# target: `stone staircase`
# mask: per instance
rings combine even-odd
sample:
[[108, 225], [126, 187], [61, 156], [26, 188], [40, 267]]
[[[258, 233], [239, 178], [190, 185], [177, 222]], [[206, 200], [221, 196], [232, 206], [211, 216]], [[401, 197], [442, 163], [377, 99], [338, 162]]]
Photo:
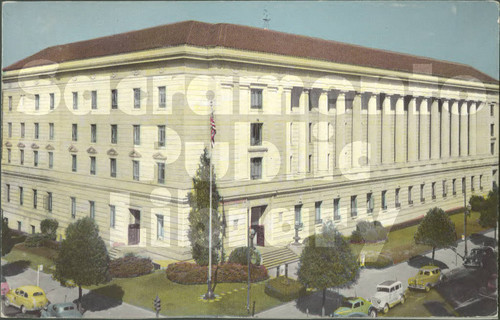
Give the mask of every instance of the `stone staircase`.
[[278, 266], [288, 264], [299, 261], [299, 256], [295, 254], [292, 250], [287, 247], [281, 247], [279, 248], [271, 248], [269, 251], [266, 247], [266, 250], [261, 250], [262, 264], [269, 270]]
[[108, 252], [108, 254], [111, 260], [117, 259], [121, 257], [122, 256], [122, 252], [120, 251], [118, 247], [112, 247]]

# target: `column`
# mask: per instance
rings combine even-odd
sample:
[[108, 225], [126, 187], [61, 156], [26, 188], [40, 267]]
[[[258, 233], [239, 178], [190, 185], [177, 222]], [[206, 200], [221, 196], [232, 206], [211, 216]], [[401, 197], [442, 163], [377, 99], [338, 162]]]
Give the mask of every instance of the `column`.
[[419, 160], [429, 160], [429, 121], [428, 98], [423, 97], [421, 100], [420, 106], [419, 121], [419, 139], [420, 137], [419, 153], [420, 157]]
[[451, 119], [451, 124], [450, 133], [451, 137], [450, 141], [451, 156], [454, 157], [458, 157], [459, 155], [459, 120], [460, 120], [459, 116], [458, 101], [454, 99], [451, 103], [451, 111], [450, 115]]
[[439, 100], [435, 98], [431, 98], [432, 100], [431, 106], [430, 125], [430, 135], [431, 133], [430, 141], [431, 145], [430, 146], [431, 156], [430, 154], [431, 159], [439, 159], [440, 155], [440, 146], [441, 148], [440, 139], [440, 125], [439, 104]]
[[407, 134], [408, 162], [413, 162], [418, 160], [418, 130], [417, 123], [418, 115], [416, 105], [417, 104], [416, 97], [412, 96], [409, 98], [408, 109], [408, 114], [407, 112], [408, 119]]
[[339, 92], [337, 99], [336, 108], [336, 116], [335, 141], [336, 145], [335, 150], [335, 154], [337, 167], [339, 167], [340, 159], [342, 155], [341, 154], [345, 144], [345, 113], [346, 101], [345, 92]]
[[382, 125], [381, 123], [382, 131], [382, 163], [386, 164], [387, 163], [391, 163], [395, 160], [392, 152], [392, 147], [394, 142], [392, 136], [393, 131], [391, 117], [390, 115], [391, 111], [390, 109], [391, 105], [391, 95], [385, 95], [382, 107]]
[[460, 157], [464, 157], [468, 155], [468, 103], [467, 101], [463, 101], [461, 102], [460, 111]]
[[477, 154], [476, 149], [476, 138], [477, 134], [476, 121], [476, 102], [472, 101], [470, 106], [469, 113], [469, 137], [468, 141], [469, 145], [469, 155], [474, 156]]
[[394, 152], [395, 158], [395, 162], [405, 162], [406, 158], [405, 141], [404, 114], [405, 116], [404, 109], [404, 96], [393, 96], [396, 100], [395, 115], [395, 138], [394, 145], [395, 149]]
[[[319, 171], [324, 171], [328, 168], [327, 164], [328, 146], [328, 121], [318, 121], [318, 152], [316, 157]], [[329, 119], [325, 116], [328, 111], [328, 92], [323, 90], [320, 94], [318, 105], [319, 115], [323, 115], [319, 119]]]
[[285, 110], [284, 111], [282, 114], [290, 114], [291, 112], [291, 94], [292, 88], [290, 87], [283, 87], [284, 105]]
[[442, 99], [441, 114], [441, 150], [440, 157], [445, 159], [449, 157], [450, 153], [450, 143], [449, 139], [450, 135], [449, 128], [450, 121], [449, 116], [449, 100], [445, 99]]
[[361, 121], [362, 123], [361, 114], [361, 96], [359, 92], [354, 92], [352, 109], [353, 111], [352, 117], [352, 121], [351, 150], [352, 150], [351, 157], [351, 167], [358, 167], [362, 164], [359, 163], [362, 155], [362, 138]]
[[377, 118], [377, 95], [371, 93], [367, 93], [368, 115], [368, 132], [367, 137], [368, 143], [370, 150], [370, 165], [376, 165], [380, 163], [380, 156], [378, 150], [379, 150], [377, 140], [378, 131]]
[[309, 90], [304, 88], [301, 95], [300, 113], [303, 114], [307, 113], [309, 110]]

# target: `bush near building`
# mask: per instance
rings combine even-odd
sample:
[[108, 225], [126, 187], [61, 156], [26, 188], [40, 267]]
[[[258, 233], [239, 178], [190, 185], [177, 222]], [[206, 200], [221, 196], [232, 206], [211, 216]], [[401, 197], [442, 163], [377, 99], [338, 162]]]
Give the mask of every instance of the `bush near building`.
[[[230, 255], [228, 259], [229, 264], [230, 263], [234, 263], [242, 265], [247, 265], [248, 263], [247, 259], [248, 255], [248, 247], [238, 247], [233, 250]], [[254, 265], [258, 265], [257, 266], [261, 264], [261, 255], [258, 249], [254, 248], [253, 247], [250, 251], [251, 256], [252, 256], [251, 260], [255, 261]]]
[[116, 278], [126, 278], [135, 277], [151, 273], [153, 270], [153, 265], [151, 259], [147, 258], [143, 258], [135, 256], [126, 256], [121, 258], [110, 261], [110, 273], [111, 277]]
[[[202, 284], [207, 283], [207, 273], [208, 266], [201, 266], [193, 263], [183, 262], [169, 264], [166, 271], [167, 278], [171, 281], [182, 284]], [[217, 283], [238, 282], [248, 282], [248, 266], [232, 263], [226, 263], [221, 265], [220, 264], [217, 274]], [[267, 269], [263, 266], [251, 265], [251, 270], [250, 274], [251, 278], [251, 282], [258, 282], [268, 279]], [[212, 269], [212, 279], [215, 279], [215, 266]]]
[[57, 220], [53, 219], [45, 219], [41, 221], [40, 225], [41, 233], [45, 235], [51, 240], [56, 240], [56, 236], [57, 230], [59, 224]]
[[372, 243], [380, 241], [384, 241], [387, 240], [387, 236], [388, 232], [379, 221], [367, 222], [369, 221], [361, 221], [357, 223], [356, 228], [352, 233], [350, 239], [351, 243]]
[[279, 277], [268, 280], [265, 285], [265, 293], [268, 295], [278, 299], [282, 301], [290, 301], [298, 298], [302, 296], [306, 295], [306, 288], [299, 282], [295, 280], [287, 278], [283, 276], [279, 276]]

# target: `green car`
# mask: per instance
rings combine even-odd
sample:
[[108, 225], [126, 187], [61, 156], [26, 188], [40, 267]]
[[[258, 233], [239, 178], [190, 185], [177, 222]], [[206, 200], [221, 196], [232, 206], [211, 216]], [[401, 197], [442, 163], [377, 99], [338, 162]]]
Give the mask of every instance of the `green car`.
[[377, 317], [377, 310], [373, 307], [371, 302], [364, 299], [360, 297], [352, 297], [344, 299], [341, 307], [335, 310], [332, 316], [335, 317], [349, 317], [353, 315], [357, 317], [362, 314], [366, 316]]
[[435, 266], [425, 266], [420, 268], [417, 275], [408, 279], [408, 287], [414, 289], [420, 289], [429, 292], [431, 288], [438, 284], [442, 280], [443, 276], [442, 276], [440, 268]]

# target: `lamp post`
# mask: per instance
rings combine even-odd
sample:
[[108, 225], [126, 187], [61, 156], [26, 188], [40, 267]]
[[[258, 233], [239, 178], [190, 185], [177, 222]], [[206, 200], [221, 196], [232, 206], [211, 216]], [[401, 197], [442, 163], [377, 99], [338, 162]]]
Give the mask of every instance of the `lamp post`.
[[249, 242], [248, 244], [247, 255], [248, 273], [248, 277], [247, 298], [247, 312], [250, 313], [250, 291], [251, 277], [250, 273], [251, 255], [250, 251], [251, 252], [253, 248], [253, 240], [255, 236], [255, 230], [250, 227], [248, 233], [249, 231], [248, 238]]
[[296, 241], [292, 244], [295, 245], [300, 245], [299, 241], [300, 239], [299, 232], [299, 228], [300, 230], [301, 224], [297, 222], [296, 222], [294, 226], [295, 230], [295, 236], [292, 238]]
[[468, 206], [467, 203], [466, 197], [467, 199], [466, 192], [466, 180], [464, 179], [463, 187], [464, 201], [464, 243], [465, 247], [464, 248], [464, 257], [467, 256], [468, 251], [467, 248], [467, 215], [471, 208], [470, 203]]

